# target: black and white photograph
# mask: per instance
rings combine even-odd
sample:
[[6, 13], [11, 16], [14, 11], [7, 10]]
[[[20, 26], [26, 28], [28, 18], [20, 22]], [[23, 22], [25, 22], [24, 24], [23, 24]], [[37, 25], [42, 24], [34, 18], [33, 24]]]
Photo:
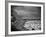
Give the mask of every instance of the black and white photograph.
[[11, 5], [11, 31], [30, 31], [35, 30], [33, 31], [37, 30], [41, 30], [41, 7], [37, 7], [29, 6], [15, 6]]
[[0, 37], [46, 37], [46, 0], [0, 0]]
[[8, 33], [11, 34], [22, 34], [35, 33], [39, 33], [43, 32], [43, 5], [39, 4], [30, 4], [18, 3], [9, 3], [8, 6], [8, 20], [9, 18], [8, 23]]

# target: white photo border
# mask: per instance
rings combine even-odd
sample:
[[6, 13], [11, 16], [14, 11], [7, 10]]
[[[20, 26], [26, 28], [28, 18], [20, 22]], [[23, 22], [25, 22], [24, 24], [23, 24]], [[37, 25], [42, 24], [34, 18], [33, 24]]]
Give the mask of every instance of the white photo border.
[[[9, 35], [14, 34], [22, 34], [33, 33], [43, 33], [43, 5], [41, 4], [31, 4], [19, 3], [8, 3], [8, 33]], [[27, 31], [29, 32], [25, 31], [17, 31], [19, 32], [15, 31], [11, 32], [11, 5], [15, 5], [24, 6], [30, 6], [41, 7], [41, 30], [37, 30], [39, 31], [35, 30], [37, 31]]]

